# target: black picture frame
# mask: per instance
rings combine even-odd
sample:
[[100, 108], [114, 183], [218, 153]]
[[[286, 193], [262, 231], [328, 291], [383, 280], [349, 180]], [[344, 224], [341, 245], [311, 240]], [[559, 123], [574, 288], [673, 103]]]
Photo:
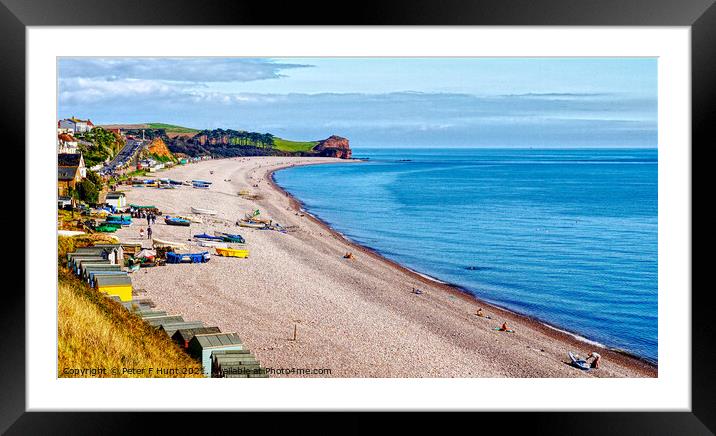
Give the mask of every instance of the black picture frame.
[[[716, 91], [716, 7], [713, 0], [652, 1], [648, 0], [511, 0], [467, 1], [453, 0], [373, 1], [325, 4], [300, 2], [280, 3], [242, 0], [231, 2], [172, 0], [76, 0], [59, 2], [50, 0], [0, 0], [0, 72], [3, 86], [2, 123], [6, 148], [10, 143], [19, 149], [25, 145], [25, 125], [25, 31], [28, 26], [149, 25], [531, 25], [586, 26], [690, 26], [692, 39], [692, 162], [695, 143], [702, 148], [713, 146]], [[483, 413], [479, 417], [462, 415], [446, 417], [421, 414], [397, 415], [405, 429], [448, 431], [458, 417], [468, 418], [467, 428], [490, 429], [494, 422], [508, 434], [519, 432], [562, 434], [713, 434], [716, 429], [716, 411], [714, 375], [714, 328], [711, 322], [708, 289], [692, 289], [692, 412], [657, 412], [519, 413], [507, 416], [502, 413]], [[5, 286], [0, 319], [0, 349], [2, 353], [0, 379], [0, 431], [10, 434], [99, 433], [129, 433], [140, 427], [143, 431], [188, 432], [187, 422], [201, 422], [202, 418], [189, 413], [167, 413], [160, 417], [147, 413], [45, 413], [25, 411], [25, 359], [25, 329], [25, 297], [18, 287]], [[278, 419], [272, 414], [259, 414], [246, 417], [212, 413], [211, 424], [220, 428], [227, 423], [241, 423], [243, 431], [265, 428], [295, 432], [302, 428], [320, 428], [320, 432], [343, 433], [374, 430], [364, 414], [338, 417], [338, 425], [322, 420], [324, 427], [316, 427], [316, 415], [293, 414], [285, 419]], [[25, 246], [16, 233], [17, 246]]]

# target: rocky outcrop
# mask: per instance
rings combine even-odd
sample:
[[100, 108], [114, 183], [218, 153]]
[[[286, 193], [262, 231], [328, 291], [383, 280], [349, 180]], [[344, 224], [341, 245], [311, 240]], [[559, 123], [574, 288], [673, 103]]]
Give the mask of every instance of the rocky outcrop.
[[344, 159], [350, 159], [352, 155], [352, 152], [350, 148], [348, 139], [334, 135], [333, 135], [328, 138], [319, 142], [314, 148], [313, 150], [321, 156], [328, 157], [334, 157]]
[[157, 156], [164, 157], [174, 160], [174, 157], [165, 143], [161, 138], [154, 138], [147, 148], [148, 152], [153, 155]]

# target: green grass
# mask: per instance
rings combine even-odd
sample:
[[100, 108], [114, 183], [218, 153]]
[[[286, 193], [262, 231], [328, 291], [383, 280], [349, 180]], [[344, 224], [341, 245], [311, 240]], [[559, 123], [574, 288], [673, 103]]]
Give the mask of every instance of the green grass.
[[179, 126], [163, 123], [147, 123], [148, 128], [153, 129], [164, 129], [168, 132], [175, 133], [195, 133], [200, 130]]
[[275, 148], [282, 151], [290, 152], [309, 151], [313, 149], [318, 143], [318, 141], [291, 141], [276, 137], [274, 139]]
[[[201, 364], [191, 358], [172, 341], [167, 335], [151, 326], [116, 302], [109, 299], [72, 275], [69, 271], [60, 267], [58, 279], [58, 377], [201, 377]], [[153, 372], [149, 373], [149, 368], [186, 368], [190, 374], [177, 374], [159, 375]], [[69, 368], [73, 369], [90, 368], [106, 368], [107, 374], [75, 374], [65, 370]], [[142, 371], [124, 372], [121, 368], [134, 368]], [[119, 372], [114, 374], [111, 368], [117, 368]]]

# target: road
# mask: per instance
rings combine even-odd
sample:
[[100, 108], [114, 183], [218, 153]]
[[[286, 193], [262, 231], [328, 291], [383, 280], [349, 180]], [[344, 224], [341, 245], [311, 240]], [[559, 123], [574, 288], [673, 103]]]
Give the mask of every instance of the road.
[[127, 140], [125, 145], [113, 159], [108, 163], [104, 167], [101, 171], [101, 173], [108, 174], [114, 172], [130, 163], [131, 159], [144, 147], [145, 142], [141, 140]]

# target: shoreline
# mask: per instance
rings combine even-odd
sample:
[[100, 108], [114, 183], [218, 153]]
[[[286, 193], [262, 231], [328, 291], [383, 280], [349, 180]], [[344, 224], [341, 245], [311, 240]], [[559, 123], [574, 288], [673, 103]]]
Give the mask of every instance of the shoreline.
[[[304, 205], [275, 183], [272, 176], [276, 171], [300, 165], [353, 162], [327, 158], [273, 157], [215, 159], [167, 170], [153, 177], [212, 180], [211, 190], [185, 188], [166, 190], [127, 187], [127, 203], [154, 204], [167, 214], [191, 214], [189, 206], [215, 209], [219, 214], [187, 229], [158, 222], [153, 228], [156, 238], [185, 242], [192, 251], [191, 234], [216, 231], [236, 233], [235, 219], [254, 209], [288, 229], [287, 233], [242, 228], [251, 255], [247, 260], [214, 256], [209, 263], [144, 269], [132, 276], [137, 288], [164, 310], [220, 327], [224, 332], [236, 332], [267, 368], [331, 368], [332, 373], [320, 377], [499, 377], [540, 378], [569, 377], [626, 378], [658, 377], [658, 367], [636, 358], [593, 346], [535, 320], [481, 300], [458, 287], [438, 281], [403, 266], [333, 230], [329, 225], [305, 210]], [[567, 350], [584, 355], [597, 348], [602, 355], [602, 370], [583, 372], [568, 364]], [[119, 229], [116, 235], [126, 242], [137, 242], [142, 222], [138, 220], [132, 227]], [[514, 334], [493, 331], [505, 321], [515, 330]], [[236, 193], [249, 189], [253, 195], [245, 198]], [[419, 296], [411, 292], [411, 285], [424, 291]], [[479, 306], [489, 318], [474, 315]], [[290, 338], [298, 325], [298, 341]], [[351, 260], [342, 257], [347, 251], [355, 255]]]
[[601, 348], [603, 352], [624, 358], [632, 359], [651, 368], [658, 373], [658, 364], [648, 359], [626, 351], [612, 348], [606, 345], [560, 327], [554, 326], [536, 317], [516, 312], [494, 303], [488, 302], [476, 296], [466, 288], [454, 283], [446, 282], [422, 272], [414, 270], [382, 255], [379, 251], [371, 247], [366, 246], [355, 241], [333, 228], [330, 224], [307, 210], [305, 203], [291, 194], [277, 183], [274, 177], [276, 172], [291, 168], [295, 165], [276, 167], [266, 173], [265, 177], [270, 186], [289, 198], [290, 203], [294, 210], [304, 213], [308, 218], [345, 243], [359, 251], [371, 255], [377, 260], [385, 263], [428, 284], [442, 288], [446, 291], [461, 298], [467, 298], [493, 310], [509, 314], [513, 317], [517, 317], [539, 329], [545, 334], [567, 342], [573, 341]]

